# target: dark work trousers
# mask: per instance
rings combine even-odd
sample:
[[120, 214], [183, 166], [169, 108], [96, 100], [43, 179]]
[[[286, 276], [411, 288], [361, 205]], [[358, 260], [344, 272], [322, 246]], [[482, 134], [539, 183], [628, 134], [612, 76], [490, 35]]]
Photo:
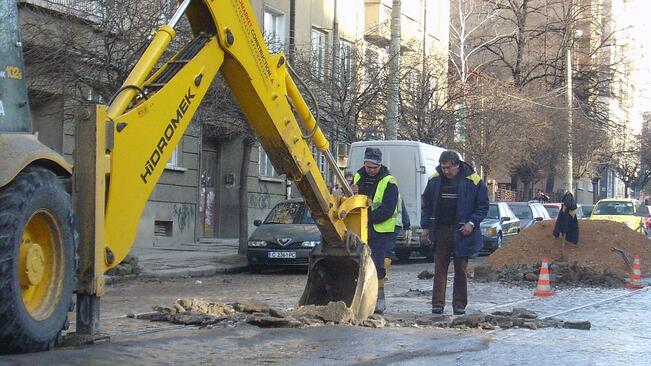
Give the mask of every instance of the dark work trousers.
[[395, 244], [396, 236], [396, 232], [391, 232], [389, 233], [373, 233], [370, 237], [369, 241], [369, 245], [371, 250], [371, 256], [377, 271], [378, 277], [381, 279], [385, 277], [386, 273], [384, 263], [384, 259], [387, 255], [389, 251]]
[[435, 236], [436, 253], [435, 251], [435, 271], [433, 284], [432, 301], [432, 306], [445, 306], [445, 298], [447, 282], [448, 269], [451, 258], [454, 258], [454, 275], [453, 296], [452, 300], [453, 308], [465, 308], [467, 304], [467, 269], [468, 257], [458, 257], [454, 256], [454, 251], [455, 245], [452, 233], [460, 226], [456, 225], [450, 226], [440, 224], [436, 231]]

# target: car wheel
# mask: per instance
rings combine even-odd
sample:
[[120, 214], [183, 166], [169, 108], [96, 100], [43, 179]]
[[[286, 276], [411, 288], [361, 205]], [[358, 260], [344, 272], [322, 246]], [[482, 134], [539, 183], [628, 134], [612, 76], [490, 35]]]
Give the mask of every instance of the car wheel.
[[496, 240], [495, 248], [492, 250], [494, 251], [502, 247], [503, 241], [502, 232], [498, 233], [497, 242]]
[[411, 250], [409, 249], [396, 249], [395, 251], [396, 257], [397, 257], [399, 261], [404, 262], [408, 261], [411, 255]]

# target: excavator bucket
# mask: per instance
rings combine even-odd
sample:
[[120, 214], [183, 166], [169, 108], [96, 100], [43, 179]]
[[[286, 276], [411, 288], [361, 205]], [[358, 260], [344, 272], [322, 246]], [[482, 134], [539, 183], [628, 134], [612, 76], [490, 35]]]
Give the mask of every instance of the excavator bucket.
[[322, 250], [328, 246], [323, 246], [316, 248], [311, 257], [307, 283], [298, 305], [326, 305], [332, 301], [344, 301], [351, 310], [357, 320], [363, 320], [373, 313], [375, 309], [378, 291], [378, 284], [377, 273], [370, 254], [370, 249], [356, 237], [351, 235], [347, 241], [348, 250], [339, 251], [334, 248], [329, 248], [327, 253]]

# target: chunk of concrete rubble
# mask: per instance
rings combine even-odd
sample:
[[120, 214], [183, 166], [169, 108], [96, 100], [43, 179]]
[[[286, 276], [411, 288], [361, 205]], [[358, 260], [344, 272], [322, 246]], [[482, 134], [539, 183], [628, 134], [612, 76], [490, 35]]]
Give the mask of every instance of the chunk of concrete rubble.
[[281, 318], [270, 316], [263, 316], [251, 315], [246, 318], [246, 323], [247, 323], [263, 328], [291, 328], [302, 327], [303, 323], [292, 317]]
[[572, 329], [590, 330], [591, 328], [591, 323], [588, 321], [577, 321], [571, 322], [565, 321], [563, 324], [563, 328]]
[[386, 324], [386, 323], [385, 319], [381, 316], [377, 314], [372, 314], [366, 319], [361, 322], [361, 326], [375, 328], [383, 328]]
[[492, 315], [493, 314], [485, 316], [485, 321], [495, 326], [502, 328], [510, 328], [514, 327], [514, 320], [512, 317], [508, 316]]
[[537, 274], [532, 272], [529, 272], [524, 274], [523, 279], [525, 281], [532, 282], [534, 282], [538, 281], [538, 276]]
[[492, 268], [492, 267], [488, 265], [482, 264], [474, 268], [474, 280], [480, 282], [492, 282], [497, 281], [499, 277], [499, 273]]
[[537, 319], [538, 315], [534, 312], [524, 308], [513, 308], [512, 312], [513, 316], [520, 318], [527, 319]]
[[172, 314], [165, 312], [150, 312], [152, 313], [148, 313], [140, 314], [136, 315], [136, 319], [141, 319], [153, 321], [170, 321]]
[[422, 270], [417, 276], [418, 279], [431, 279], [435, 276], [434, 275], [431, 271], [427, 270]]
[[453, 319], [451, 323], [450, 322], [450, 327], [460, 327], [465, 326], [471, 328], [477, 328], [479, 325], [479, 323], [485, 322], [487, 318], [486, 314], [479, 312], [477, 313], [469, 314], [457, 317], [458, 318]]
[[272, 308], [270, 308], [269, 311], [269, 315], [279, 318], [283, 318], [288, 316], [288, 313], [285, 311]]
[[175, 324], [192, 325], [203, 325], [214, 324], [228, 318], [227, 316], [218, 317], [206, 314], [188, 312], [184, 312], [171, 315], [170, 322]]
[[541, 320], [541, 324], [540, 324], [542, 328], [562, 328], [563, 326], [564, 321], [554, 318], [546, 318]]
[[270, 305], [252, 300], [239, 300], [233, 304], [233, 308], [237, 311], [247, 313], [269, 313], [271, 309]]
[[432, 291], [430, 290], [410, 289], [408, 291], [398, 296], [403, 297], [417, 297], [426, 296], [430, 297], [432, 295]]
[[322, 320], [327, 323], [344, 324], [348, 324], [354, 319], [354, 315], [351, 309], [350, 310], [342, 300], [337, 302], [329, 302], [326, 306], [308, 305], [299, 307], [289, 312], [289, 316], [296, 317], [316, 318]]
[[[295, 319], [297, 320], [306, 326], [318, 326], [325, 325], [323, 321], [319, 319], [308, 317], [299, 317]], [[360, 324], [356, 324], [354, 325], [358, 325]]]
[[187, 298], [177, 300], [173, 308], [174, 312], [171, 314], [178, 313], [183, 313], [187, 312], [194, 313], [201, 313], [214, 316], [218, 318], [232, 316], [235, 312], [234, 308], [227, 304], [219, 303], [215, 303], [194, 298], [193, 299]]

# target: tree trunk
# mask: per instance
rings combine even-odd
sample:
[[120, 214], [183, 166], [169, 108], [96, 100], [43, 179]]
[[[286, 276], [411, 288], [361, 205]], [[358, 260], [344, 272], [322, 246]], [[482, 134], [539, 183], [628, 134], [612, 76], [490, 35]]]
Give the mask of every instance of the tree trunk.
[[239, 197], [239, 241], [238, 254], [242, 255], [246, 254], [248, 239], [248, 172], [251, 152], [254, 144], [254, 139], [250, 137], [245, 137], [242, 141], [243, 148], [240, 172]]
[[389, 49], [389, 53], [390, 61], [389, 65], [387, 110], [385, 117], [385, 140], [397, 140], [397, 131], [399, 112], [399, 92], [400, 82], [399, 78], [400, 62], [400, 52], [401, 34], [400, 30], [401, 6], [401, 0], [393, 0], [392, 4], [391, 21], [391, 37]]

